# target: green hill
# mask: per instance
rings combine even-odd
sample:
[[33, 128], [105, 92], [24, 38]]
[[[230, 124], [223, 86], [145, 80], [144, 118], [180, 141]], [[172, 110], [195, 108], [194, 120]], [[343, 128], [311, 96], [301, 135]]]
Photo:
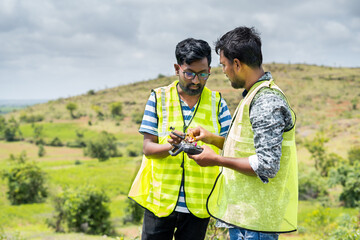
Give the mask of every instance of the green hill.
[[[276, 82], [286, 93], [297, 115], [297, 132], [299, 138], [311, 136], [317, 131], [325, 131], [331, 138], [329, 144], [338, 154], [344, 154], [350, 145], [359, 144], [360, 114], [360, 68], [339, 68], [299, 64], [274, 64], [264, 64], [264, 69], [271, 72]], [[104, 130], [114, 133], [121, 137], [129, 133], [136, 134], [139, 124], [134, 123], [140, 120], [151, 89], [168, 84], [176, 79], [176, 75], [125, 85], [96, 92], [90, 91], [86, 94], [64, 99], [60, 99], [37, 105], [6, 115], [7, 117], [14, 116], [17, 120], [22, 116], [40, 115], [44, 116], [44, 122], [76, 124], [85, 128], [97, 131]], [[232, 113], [241, 99], [241, 90], [233, 89], [219, 67], [212, 69], [212, 75], [206, 86], [211, 89], [220, 91], [227, 102]], [[111, 118], [110, 105], [115, 102], [121, 102], [123, 116], [121, 120]], [[66, 105], [70, 102], [76, 103], [77, 109], [73, 112], [80, 118], [72, 120]], [[100, 113], [101, 118], [97, 117]]]
[[[126, 239], [136, 239], [141, 228], [139, 225], [123, 224], [125, 214], [127, 193], [133, 177], [141, 160], [142, 136], [138, 131], [145, 105], [151, 90], [157, 87], [166, 85], [177, 79], [176, 75], [124, 85], [95, 92], [91, 89], [85, 94], [68, 98], [63, 98], [29, 107], [0, 116], [0, 125], [2, 116], [8, 121], [13, 118], [19, 125], [20, 132], [15, 136], [19, 141], [6, 141], [0, 139], [0, 172], [11, 168], [14, 164], [10, 156], [17, 156], [24, 151], [29, 161], [35, 161], [46, 172], [51, 197], [62, 189], [75, 188], [88, 184], [95, 185], [104, 190], [111, 200], [111, 220], [118, 234]], [[285, 91], [297, 116], [297, 140], [299, 172], [312, 178], [311, 171], [315, 169], [313, 161], [305, 143], [313, 139], [320, 131], [330, 140], [324, 144], [327, 153], [335, 153], [347, 160], [349, 148], [360, 146], [360, 68], [338, 68], [301, 64], [272, 64], [264, 64], [265, 71], [271, 71], [276, 83]], [[20, 234], [27, 239], [102, 239], [103, 237], [78, 234], [59, 234], [47, 226], [46, 219], [51, 216], [54, 207], [50, 197], [43, 203], [15, 206], [10, 204], [6, 196], [7, 186], [6, 180], [0, 177], [0, 239], [4, 239], [2, 233], [14, 238]], [[320, 199], [301, 201], [299, 207], [299, 231], [294, 234], [284, 234], [279, 239], [320, 239], [319, 233], [329, 233], [337, 228], [336, 218], [345, 212], [353, 216], [359, 214], [356, 208], [344, 208], [339, 200], [341, 185], [328, 189], [331, 204], [326, 204], [332, 208], [323, 208], [324, 201]], [[103, 131], [114, 134], [120, 154], [102, 162], [84, 155], [82, 149], [77, 144], [80, 135], [86, 141], [94, 139]], [[241, 99], [242, 90], [233, 89], [219, 66], [212, 69], [212, 73], [207, 85], [210, 89], [219, 91], [227, 102], [232, 114]], [[38, 157], [38, 146], [34, 145], [37, 129], [40, 136], [45, 142], [45, 156]], [[114, 117], [111, 111], [115, 103], [121, 106], [121, 113]], [[48, 146], [55, 139], [61, 140], [63, 147]], [[75, 107], [71, 115], [67, 107], [69, 103]], [[211, 227], [208, 231], [214, 233]]]

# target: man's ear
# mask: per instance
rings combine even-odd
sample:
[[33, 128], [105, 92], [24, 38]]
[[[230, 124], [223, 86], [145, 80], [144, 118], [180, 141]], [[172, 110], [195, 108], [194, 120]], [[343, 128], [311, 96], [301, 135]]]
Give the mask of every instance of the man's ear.
[[233, 65], [236, 70], [240, 70], [242, 66], [242, 64], [239, 59], [235, 58], [233, 61]]
[[178, 64], [174, 64], [175, 73], [178, 77], [180, 69], [180, 68]]

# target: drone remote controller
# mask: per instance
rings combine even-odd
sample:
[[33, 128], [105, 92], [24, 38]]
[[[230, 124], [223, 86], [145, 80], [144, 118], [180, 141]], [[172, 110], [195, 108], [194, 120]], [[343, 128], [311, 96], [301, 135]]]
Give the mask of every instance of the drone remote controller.
[[[189, 142], [185, 139], [185, 135], [182, 136], [177, 134], [174, 132], [171, 133], [181, 138], [183, 140], [178, 144], [171, 144], [175, 147], [169, 151], [170, 155], [174, 156], [178, 155], [182, 151], [191, 155], [195, 155], [200, 154], [203, 150], [202, 148], [195, 143], [191, 143]], [[174, 131], [175, 129], [172, 127], [169, 128]]]

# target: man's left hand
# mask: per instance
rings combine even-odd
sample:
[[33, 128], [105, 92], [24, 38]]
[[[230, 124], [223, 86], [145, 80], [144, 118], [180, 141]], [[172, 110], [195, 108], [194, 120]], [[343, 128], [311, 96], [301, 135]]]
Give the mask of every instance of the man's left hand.
[[204, 146], [200, 146], [204, 149], [202, 153], [197, 155], [189, 155], [188, 153], [189, 158], [193, 159], [197, 164], [203, 167], [210, 166], [217, 166], [218, 164], [218, 159], [219, 155], [218, 155], [209, 147], [205, 145], [202, 145]]

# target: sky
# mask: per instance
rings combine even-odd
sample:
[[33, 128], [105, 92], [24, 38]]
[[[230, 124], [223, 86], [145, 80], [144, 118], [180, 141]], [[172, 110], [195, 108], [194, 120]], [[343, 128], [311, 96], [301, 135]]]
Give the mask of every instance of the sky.
[[[44, 99], [53, 100], [83, 94], [90, 90], [96, 91], [117, 86], [156, 78], [160, 73], [167, 76], [174, 75], [175, 47], [178, 42], [189, 37], [206, 40], [214, 50], [215, 41], [225, 33], [239, 26], [255, 27], [262, 39], [262, 48], [264, 63], [301, 63], [341, 67], [360, 67], [360, 0], [295, 0], [291, 1], [279, 0], [191, 0], [175, 1], [163, 0], [0, 0], [0, 99]], [[219, 58], [214, 52], [211, 66], [219, 66]]]

